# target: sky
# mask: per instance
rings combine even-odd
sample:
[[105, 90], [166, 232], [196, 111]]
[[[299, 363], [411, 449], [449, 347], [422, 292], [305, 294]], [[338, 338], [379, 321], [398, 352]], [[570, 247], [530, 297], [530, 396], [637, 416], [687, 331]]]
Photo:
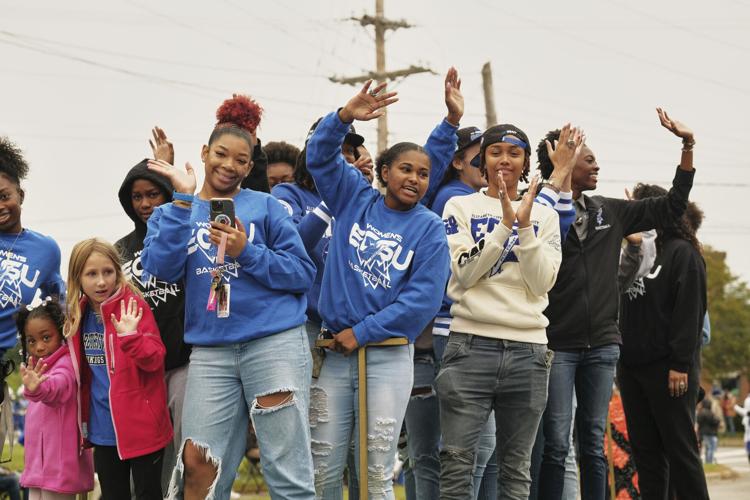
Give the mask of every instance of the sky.
[[[201, 175], [200, 149], [211, 133], [218, 105], [236, 91], [256, 98], [265, 111], [258, 135], [262, 141], [285, 140], [300, 146], [312, 121], [341, 106], [358, 90], [328, 81], [331, 76], [356, 76], [375, 68], [374, 32], [349, 18], [374, 13], [375, 0], [260, 1], [128, 0], [36, 1], [0, 0], [0, 135], [8, 136], [23, 149], [31, 167], [22, 219], [24, 226], [54, 237], [61, 246], [64, 271], [72, 245], [93, 235], [114, 241], [133, 229], [116, 196], [127, 170], [151, 153], [147, 141], [154, 124], [163, 127], [175, 145], [177, 165], [190, 161]], [[385, 2], [386, 17], [407, 20], [413, 27], [386, 33], [386, 69], [395, 70], [414, 64], [431, 68], [436, 74], [416, 74], [392, 83], [401, 100], [389, 109], [389, 143], [405, 140], [422, 143], [445, 114], [442, 79], [451, 64], [459, 70], [467, 110], [461, 125], [485, 126], [481, 65], [491, 61], [498, 121], [522, 127], [535, 145], [547, 131], [568, 122], [583, 127], [601, 168], [597, 194], [619, 197], [639, 180], [669, 186], [680, 156], [680, 140], [660, 125], [654, 108], [660, 106], [694, 130], [696, 178], [691, 196], [707, 215], [698, 237], [706, 244], [727, 252], [731, 272], [750, 282], [750, 220], [745, 202], [750, 192], [750, 157], [747, 152], [750, 106], [750, 0], [682, 1], [537, 1], [527, 2], [418, 0]], [[356, 124], [370, 150], [375, 150], [375, 122]]]

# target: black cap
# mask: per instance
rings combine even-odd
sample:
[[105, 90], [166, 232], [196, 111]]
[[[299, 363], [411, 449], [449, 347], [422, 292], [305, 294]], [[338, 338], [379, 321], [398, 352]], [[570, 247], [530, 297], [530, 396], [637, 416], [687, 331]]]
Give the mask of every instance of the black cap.
[[490, 145], [499, 142], [508, 142], [524, 148], [528, 159], [531, 153], [528, 136], [522, 130], [515, 126], [510, 124], [501, 124], [488, 128], [483, 134], [481, 139], [480, 156], [481, 165], [484, 165], [484, 150]]
[[472, 126], [468, 127], [462, 128], [457, 131], [458, 140], [456, 152], [457, 154], [463, 151], [472, 145], [477, 143], [482, 139], [483, 131], [477, 127]]
[[[348, 144], [356, 148], [362, 145], [365, 141], [364, 137], [356, 133], [354, 126], [350, 123], [349, 129], [344, 139], [344, 143]], [[323, 117], [320, 117], [313, 123], [308, 132], [305, 141], [305, 145], [314, 132]]]

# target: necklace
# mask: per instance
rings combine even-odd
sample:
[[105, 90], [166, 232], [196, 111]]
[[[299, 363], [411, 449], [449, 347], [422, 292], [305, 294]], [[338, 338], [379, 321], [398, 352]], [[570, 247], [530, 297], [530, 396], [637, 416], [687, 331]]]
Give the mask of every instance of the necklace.
[[24, 230], [23, 227], [20, 232], [16, 235], [16, 237], [12, 243], [9, 247], [3, 249], [5, 253], [5, 258], [4, 260], [6, 261], [10, 260], [10, 255], [21, 234], [25, 231]]

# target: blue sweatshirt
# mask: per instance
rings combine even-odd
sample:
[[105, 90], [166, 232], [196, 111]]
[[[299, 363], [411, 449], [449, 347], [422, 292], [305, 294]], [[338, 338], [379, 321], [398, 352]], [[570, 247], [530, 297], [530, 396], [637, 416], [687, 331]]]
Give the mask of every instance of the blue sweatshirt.
[[322, 119], [307, 145], [307, 165], [323, 199], [335, 218], [337, 227], [331, 239], [319, 304], [319, 312], [326, 326], [336, 332], [352, 327], [359, 345], [380, 341], [393, 337], [404, 337], [413, 341], [438, 311], [449, 269], [450, 260], [444, 228], [441, 219], [420, 203], [408, 211], [393, 211], [385, 205], [383, 196], [369, 184], [359, 172], [349, 166], [341, 155], [341, 144], [349, 126], [340, 120], [336, 111]]
[[61, 258], [59, 246], [53, 239], [28, 229], [23, 229], [20, 234], [0, 233], [0, 350], [8, 350], [15, 346], [17, 341], [17, 329], [13, 317], [21, 304], [31, 304], [39, 289], [42, 297], [58, 295], [63, 304], [65, 299], [64, 294], [65, 286], [59, 270]]
[[174, 282], [184, 278], [186, 294], [185, 315], [185, 341], [190, 344], [207, 346], [224, 345], [248, 341], [281, 332], [305, 322], [306, 299], [304, 295], [313, 283], [315, 268], [303, 246], [294, 224], [283, 206], [269, 194], [243, 189], [234, 197], [235, 213], [243, 223], [249, 240], [242, 252], [236, 259], [226, 254], [223, 267], [223, 281], [230, 284], [230, 315], [225, 318], [218, 318], [215, 311], [206, 310], [217, 250], [209, 241], [209, 201], [195, 198], [191, 210], [169, 203], [156, 208], [148, 221], [148, 229], [141, 258], [143, 268], [150, 274], [165, 281]]
[[318, 312], [318, 304], [323, 276], [324, 265], [332, 230], [332, 221], [330, 216], [326, 216], [325, 212], [312, 214], [322, 201], [319, 194], [308, 190], [295, 183], [279, 183], [272, 189], [271, 194], [276, 197], [287, 210], [299, 232], [305, 247], [317, 270], [314, 282], [307, 294], [307, 318], [318, 325], [322, 322]]

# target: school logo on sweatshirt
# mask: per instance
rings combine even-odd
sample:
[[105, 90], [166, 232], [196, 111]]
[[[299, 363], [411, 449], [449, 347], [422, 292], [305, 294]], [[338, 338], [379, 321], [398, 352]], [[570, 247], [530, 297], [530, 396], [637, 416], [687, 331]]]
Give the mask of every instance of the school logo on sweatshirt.
[[162, 281], [144, 272], [141, 263], [141, 256], [142, 250], [134, 253], [133, 259], [123, 264], [123, 273], [142, 290], [144, 298], [149, 302], [152, 309], [156, 309], [162, 303], [166, 303], [170, 297], [176, 297], [180, 290], [179, 284]]
[[29, 277], [30, 269], [25, 256], [5, 251], [1, 251], [0, 256], [3, 260], [0, 263], [0, 306], [4, 308], [8, 306], [18, 307], [22, 301], [22, 285], [28, 288], [32, 289], [36, 288], [37, 283], [40, 273], [38, 269], [34, 271], [33, 277]]
[[355, 222], [350, 230], [349, 242], [356, 250], [358, 263], [349, 262], [350, 267], [362, 276], [365, 288], [370, 287], [376, 290], [378, 286], [388, 290], [391, 286], [391, 268], [395, 271], [402, 271], [407, 270], [415, 253], [411, 249], [403, 256], [402, 235], [391, 232], [383, 232], [368, 223], [366, 228], [362, 228]]
[[[502, 223], [500, 219], [489, 215], [474, 215], [471, 219], [471, 231], [473, 240], [477, 243], [476, 251], [473, 249], [468, 257], [472, 257], [471, 260], [480, 253], [484, 246], [484, 239], [487, 234], [492, 232], [498, 225]], [[512, 233], [506, 240], [503, 245], [503, 249], [498, 259], [489, 272], [488, 277], [491, 277], [501, 272], [503, 264], [507, 262], [518, 262], [518, 259], [513, 250], [518, 242], [517, 223], [514, 223]], [[538, 233], [539, 226], [537, 221], [532, 221], [532, 225], [535, 233]], [[462, 264], [462, 260], [460, 255], [458, 264]], [[467, 263], [470, 259], [463, 259]]]
[[[211, 226], [209, 222], [195, 222], [195, 226], [192, 230], [191, 237], [188, 243], [188, 256], [200, 251], [210, 265], [202, 265], [195, 268], [196, 275], [202, 275], [214, 271], [217, 251], [217, 246], [213, 245], [210, 239], [210, 232], [209, 230]], [[225, 255], [225, 263], [221, 267], [224, 281], [229, 282], [230, 277], [238, 278], [240, 264], [232, 257]], [[255, 234], [255, 227], [254, 223], [250, 223], [247, 233], [249, 242], [253, 241]]]

